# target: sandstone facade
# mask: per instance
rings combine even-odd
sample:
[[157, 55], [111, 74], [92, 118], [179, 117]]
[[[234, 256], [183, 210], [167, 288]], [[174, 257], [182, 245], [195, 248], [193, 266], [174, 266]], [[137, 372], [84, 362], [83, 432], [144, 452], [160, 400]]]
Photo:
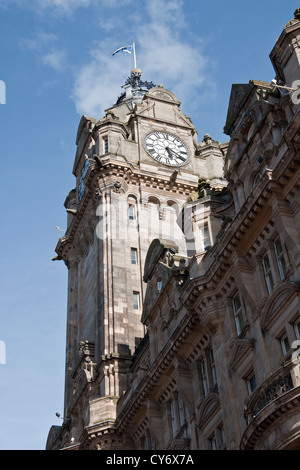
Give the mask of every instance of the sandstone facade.
[[[300, 343], [300, 178], [300, 97], [298, 93], [300, 64], [300, 16], [297, 10], [294, 19], [286, 25], [270, 55], [276, 75], [276, 82], [253, 81], [232, 86], [225, 132], [230, 141], [221, 145], [206, 134], [200, 143], [193, 123], [181, 110], [177, 97], [168, 90], [141, 80], [140, 71], [134, 70], [119, 101], [99, 120], [83, 116], [78, 129], [77, 148], [73, 170], [77, 188], [69, 193], [65, 203], [68, 214], [68, 229], [57, 245], [57, 258], [66, 262], [69, 276], [64, 424], [50, 429], [47, 449], [168, 449], [173, 450], [236, 449], [300, 449], [300, 374], [297, 353]], [[146, 138], [152, 132], [169, 134], [171, 143], [178, 137], [186, 150], [186, 160], [176, 164], [155, 156], [153, 148], [147, 149]]]

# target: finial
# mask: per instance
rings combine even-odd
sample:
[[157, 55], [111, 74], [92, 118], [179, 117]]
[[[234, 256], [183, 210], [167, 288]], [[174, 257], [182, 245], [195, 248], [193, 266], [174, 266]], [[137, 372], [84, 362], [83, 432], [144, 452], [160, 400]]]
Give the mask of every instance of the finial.
[[298, 20], [300, 20], [300, 8], [297, 8], [294, 13], [294, 17]]
[[138, 87], [140, 82], [141, 72], [141, 70], [136, 68], [131, 70], [131, 78], [134, 84], [134, 86]]

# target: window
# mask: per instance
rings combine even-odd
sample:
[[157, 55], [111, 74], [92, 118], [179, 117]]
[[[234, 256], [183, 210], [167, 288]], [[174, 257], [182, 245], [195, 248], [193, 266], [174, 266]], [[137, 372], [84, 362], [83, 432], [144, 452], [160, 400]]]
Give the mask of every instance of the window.
[[213, 450], [217, 450], [217, 443], [215, 435], [212, 435], [209, 440], [210, 445], [210, 449]]
[[281, 280], [282, 279], [285, 277], [286, 271], [287, 270], [286, 265], [285, 256], [281, 241], [279, 237], [278, 236], [274, 243], [274, 247], [277, 263], [280, 276]]
[[173, 438], [181, 436], [182, 437], [187, 437], [186, 430], [184, 427], [185, 423], [185, 411], [183, 402], [178, 392], [177, 391], [173, 393], [173, 397], [169, 404], [169, 408], [171, 424]]
[[226, 443], [225, 438], [225, 434], [223, 426], [223, 424], [220, 424], [219, 426], [215, 428], [213, 432], [210, 435], [208, 439], [208, 445], [209, 449], [213, 450], [224, 449]]
[[269, 258], [267, 254], [266, 253], [263, 257], [262, 261], [264, 272], [267, 289], [269, 294], [271, 293], [274, 287], [274, 283], [270, 265]]
[[283, 355], [286, 355], [287, 353], [290, 349], [288, 337], [286, 331], [280, 339], [281, 347]]
[[203, 251], [209, 249], [211, 245], [210, 241], [209, 230], [208, 225], [207, 224], [203, 225], [205, 226], [199, 227], [200, 231], [201, 242], [202, 248]]
[[139, 292], [135, 292], [134, 290], [133, 295], [133, 308], [134, 310], [138, 310], [139, 308]]
[[210, 349], [209, 354], [210, 364], [212, 379], [212, 384], [213, 386], [216, 385], [217, 381], [216, 375], [216, 371], [214, 358], [213, 351], [214, 350]]
[[250, 372], [252, 373], [246, 378], [247, 388], [249, 395], [257, 388], [256, 378], [254, 372]]
[[258, 184], [261, 179], [263, 174], [262, 171], [259, 171], [256, 175], [253, 182], [253, 188]]
[[220, 442], [222, 447], [225, 446], [226, 441], [225, 437], [225, 433], [223, 425], [221, 425], [218, 429], [220, 440]]
[[243, 312], [242, 308], [242, 304], [239, 293], [238, 291], [233, 298], [232, 301], [234, 315], [237, 333], [239, 335], [240, 335], [244, 324]]
[[175, 407], [174, 399], [170, 403], [170, 410], [171, 422], [173, 438], [176, 434], [176, 430], [177, 432], [176, 425]]
[[135, 248], [131, 248], [131, 264], [135, 264], [136, 265], [138, 261], [137, 256], [137, 249]]
[[256, 126], [255, 122], [252, 122], [250, 126], [248, 128], [247, 137], [247, 141], [251, 138], [254, 132]]
[[299, 319], [293, 324], [294, 328], [295, 334], [297, 340], [300, 340], [300, 319]]
[[128, 212], [128, 216], [129, 220], [135, 220], [136, 215], [135, 204], [129, 204]]
[[107, 154], [109, 150], [108, 142], [108, 138], [106, 137], [104, 137], [103, 140], [103, 148], [104, 154]]
[[180, 427], [182, 427], [184, 425], [185, 421], [185, 416], [184, 405], [180, 396], [179, 394], [178, 397], [178, 405], [179, 413]]
[[203, 358], [200, 363], [201, 375], [203, 390], [204, 395], [205, 397], [208, 393], [208, 388], [207, 375], [206, 370], [205, 361]]

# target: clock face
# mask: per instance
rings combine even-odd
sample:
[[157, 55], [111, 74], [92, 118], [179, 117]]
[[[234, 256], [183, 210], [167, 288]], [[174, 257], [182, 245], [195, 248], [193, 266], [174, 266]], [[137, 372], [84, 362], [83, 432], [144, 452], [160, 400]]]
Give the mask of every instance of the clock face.
[[78, 198], [79, 202], [81, 200], [85, 190], [85, 184], [84, 180], [89, 167], [89, 161], [88, 158], [85, 162], [80, 178], [80, 179], [78, 187]]
[[188, 158], [188, 152], [187, 148], [181, 139], [171, 134], [164, 132], [160, 131], [156, 131], [148, 134], [145, 139], [144, 143], [147, 153], [153, 158], [160, 163], [170, 166], [180, 166], [186, 163]]

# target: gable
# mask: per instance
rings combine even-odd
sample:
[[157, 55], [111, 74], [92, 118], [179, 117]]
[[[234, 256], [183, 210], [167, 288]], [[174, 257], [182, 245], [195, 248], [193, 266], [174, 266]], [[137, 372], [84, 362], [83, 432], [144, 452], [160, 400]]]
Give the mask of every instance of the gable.
[[156, 239], [152, 241], [152, 242], [148, 250], [145, 262], [144, 269], [144, 273], [143, 280], [147, 283], [152, 271], [164, 252], [168, 249], [174, 250], [174, 252], [178, 252], [178, 247], [173, 241], [165, 239]]
[[227, 115], [226, 122], [224, 129], [224, 133], [230, 135], [230, 129], [242, 106], [244, 102], [249, 94], [251, 89], [252, 89], [252, 85], [248, 84], [233, 84], [232, 86]]

